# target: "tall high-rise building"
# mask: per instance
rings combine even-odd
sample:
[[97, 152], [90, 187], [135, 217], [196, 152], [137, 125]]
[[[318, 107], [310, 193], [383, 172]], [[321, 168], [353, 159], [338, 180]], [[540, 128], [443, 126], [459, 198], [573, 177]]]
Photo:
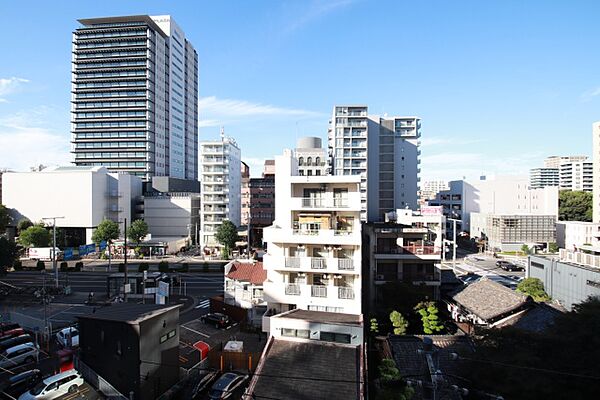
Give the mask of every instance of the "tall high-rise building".
[[445, 190], [449, 190], [448, 182], [441, 180], [436, 180], [434, 181], [425, 181], [421, 186], [421, 188], [418, 192], [419, 201], [419, 205], [422, 206], [427, 205], [427, 201], [435, 199], [436, 195], [441, 191]]
[[328, 135], [328, 139], [331, 171], [335, 175], [361, 175], [361, 220], [371, 222], [384, 220], [385, 213], [401, 208], [418, 209], [417, 196], [419, 177], [421, 121], [419, 117], [394, 117], [369, 115], [367, 106], [342, 105], [334, 107]]
[[200, 163], [202, 207], [201, 214], [201, 226], [200, 241], [203, 246], [214, 247], [217, 243], [214, 237], [215, 233], [224, 220], [229, 220], [239, 228], [241, 221], [241, 152], [234, 138], [226, 137], [221, 130], [221, 140], [204, 142], [200, 143], [201, 159]]
[[114, 172], [127, 172], [149, 181], [152, 176], [166, 176], [194, 180], [198, 179], [198, 60], [196, 51], [178, 25], [169, 15], [157, 16], [139, 15], [85, 19], [78, 20], [82, 24], [73, 34], [72, 95], [72, 152], [77, 166], [103, 166]]

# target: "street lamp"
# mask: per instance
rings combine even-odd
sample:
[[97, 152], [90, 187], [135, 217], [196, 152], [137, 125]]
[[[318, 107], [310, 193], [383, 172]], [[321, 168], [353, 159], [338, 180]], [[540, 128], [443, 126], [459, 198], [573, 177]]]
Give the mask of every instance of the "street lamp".
[[56, 249], [56, 219], [63, 219], [66, 217], [63, 216], [59, 217], [43, 217], [42, 220], [53, 220], [53, 243], [52, 252], [53, 266], [55, 277], [55, 287], [57, 287], [58, 289], [59, 284], [59, 280], [57, 264]]

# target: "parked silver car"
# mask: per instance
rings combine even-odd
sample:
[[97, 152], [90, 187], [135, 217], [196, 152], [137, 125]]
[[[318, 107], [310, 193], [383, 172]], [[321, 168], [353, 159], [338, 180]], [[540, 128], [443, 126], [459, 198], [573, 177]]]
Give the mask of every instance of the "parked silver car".
[[13, 368], [19, 365], [32, 363], [38, 360], [39, 356], [39, 348], [34, 344], [30, 342], [12, 347], [6, 350], [0, 354], [0, 368], [7, 369]]

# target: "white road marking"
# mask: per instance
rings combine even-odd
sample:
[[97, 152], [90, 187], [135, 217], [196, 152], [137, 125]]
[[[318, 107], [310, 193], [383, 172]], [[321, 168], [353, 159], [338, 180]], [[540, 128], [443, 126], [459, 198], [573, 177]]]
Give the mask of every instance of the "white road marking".
[[210, 304], [210, 299], [209, 301], [208, 299], [201, 302], [196, 306], [194, 307], [195, 309], [202, 308], [208, 308]]
[[210, 336], [206, 334], [190, 328], [185, 326], [186, 325], [181, 325], [181, 327], [207, 338], [211, 337]]

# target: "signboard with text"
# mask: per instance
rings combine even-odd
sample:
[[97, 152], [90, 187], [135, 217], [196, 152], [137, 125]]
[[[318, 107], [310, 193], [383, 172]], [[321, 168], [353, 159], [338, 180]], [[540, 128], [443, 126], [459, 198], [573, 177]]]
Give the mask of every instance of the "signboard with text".
[[434, 216], [443, 215], [443, 210], [442, 206], [422, 206], [421, 209], [421, 215], [426, 216]]

